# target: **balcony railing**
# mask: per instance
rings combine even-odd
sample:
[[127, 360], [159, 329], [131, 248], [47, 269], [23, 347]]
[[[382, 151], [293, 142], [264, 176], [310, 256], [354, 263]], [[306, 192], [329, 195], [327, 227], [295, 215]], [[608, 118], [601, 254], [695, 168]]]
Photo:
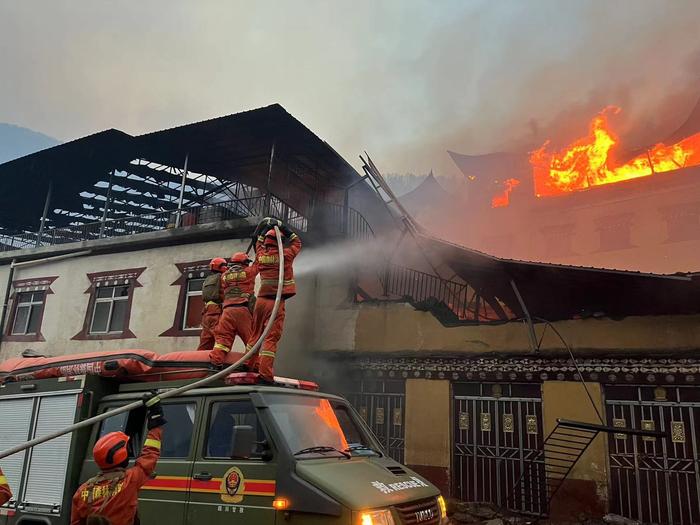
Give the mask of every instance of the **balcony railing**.
[[[235, 199], [212, 204], [187, 207], [180, 210], [155, 211], [133, 216], [127, 216], [101, 221], [56, 228], [47, 228], [42, 233], [26, 231], [9, 233], [0, 229], [0, 252], [49, 246], [108, 238], [113, 238], [203, 224], [220, 222], [228, 220], [252, 217], [273, 216], [280, 218], [296, 231], [305, 232], [309, 230], [309, 219], [274, 195], [262, 195], [253, 197]], [[321, 203], [318, 207], [325, 211], [317, 220], [323, 220], [325, 230], [332, 234], [339, 234], [358, 239], [366, 239], [374, 235], [370, 226], [361, 214], [353, 209], [330, 203]]]
[[509, 320], [501, 315], [475, 290], [467, 284], [441, 278], [434, 275], [397, 265], [389, 265], [384, 279], [385, 293], [403, 298], [415, 306], [423, 306], [428, 310], [434, 311], [436, 315], [442, 310], [447, 321], [477, 323]]

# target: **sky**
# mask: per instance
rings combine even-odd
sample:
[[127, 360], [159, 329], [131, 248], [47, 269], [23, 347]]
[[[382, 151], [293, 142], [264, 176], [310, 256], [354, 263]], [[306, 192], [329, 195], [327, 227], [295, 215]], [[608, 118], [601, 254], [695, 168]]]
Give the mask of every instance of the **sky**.
[[555, 144], [585, 134], [588, 120], [605, 105], [616, 104], [624, 109], [615, 125], [634, 145], [660, 140], [679, 125], [700, 96], [700, 1], [600, 0], [468, 0], [456, 1], [380, 0], [212, 1], [0, 0], [0, 121], [27, 127], [64, 141], [112, 127], [136, 134], [279, 103], [356, 165], [358, 155], [366, 150], [385, 173], [425, 173], [432, 169], [439, 175], [457, 174], [446, 150], [469, 154], [531, 150], [551, 138]]

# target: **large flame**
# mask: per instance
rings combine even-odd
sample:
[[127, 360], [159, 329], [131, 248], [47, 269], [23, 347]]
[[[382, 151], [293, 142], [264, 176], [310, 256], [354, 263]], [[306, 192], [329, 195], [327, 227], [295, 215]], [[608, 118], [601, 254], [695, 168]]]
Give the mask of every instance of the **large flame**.
[[548, 142], [530, 155], [530, 162], [533, 167], [534, 189], [538, 197], [559, 195], [596, 186], [638, 178], [700, 164], [700, 132], [669, 146], [659, 143], [636, 157], [623, 164], [615, 163], [614, 154], [619, 142], [618, 137], [610, 130], [607, 116], [621, 111], [616, 107], [607, 107], [591, 121], [588, 136], [579, 139], [559, 152], [547, 152]]

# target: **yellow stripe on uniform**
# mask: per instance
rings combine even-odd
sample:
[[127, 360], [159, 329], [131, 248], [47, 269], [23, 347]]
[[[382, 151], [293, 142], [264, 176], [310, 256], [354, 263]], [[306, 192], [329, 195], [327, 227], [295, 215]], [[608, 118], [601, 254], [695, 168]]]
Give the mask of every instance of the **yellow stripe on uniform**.
[[159, 450], [161, 449], [161, 442], [160, 440], [152, 439], [146, 439], [144, 443], [145, 448], [146, 447], [150, 447], [155, 448]]
[[273, 359], [276, 355], [275, 352], [267, 351], [261, 351], [260, 354], [262, 356], [269, 357], [273, 357]]
[[7, 479], [4, 475], [0, 475], [0, 485], [6, 485], [8, 484]]
[[223, 350], [223, 351], [228, 353], [230, 350], [230, 348], [222, 344], [218, 343], [217, 342], [214, 346], [214, 349], [218, 349]]

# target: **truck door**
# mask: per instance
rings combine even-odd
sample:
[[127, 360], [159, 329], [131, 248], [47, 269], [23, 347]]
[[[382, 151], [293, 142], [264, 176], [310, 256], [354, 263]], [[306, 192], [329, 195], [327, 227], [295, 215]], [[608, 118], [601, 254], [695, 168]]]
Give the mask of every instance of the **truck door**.
[[[263, 451], [269, 447], [269, 437], [260, 422], [250, 398], [245, 395], [233, 396], [213, 396], [206, 399], [199, 438], [196, 447], [187, 518], [187, 525], [220, 523], [259, 524], [273, 524], [275, 519], [272, 503], [275, 493], [275, 481], [276, 471], [274, 459], [266, 461], [262, 459]], [[252, 447], [248, 459], [232, 458], [234, 426], [251, 426], [255, 432], [257, 442]]]
[[[142, 488], [139, 494], [139, 517], [142, 525], [157, 525], [165, 521], [170, 525], [183, 525], [187, 505], [189, 486], [192, 473], [193, 444], [197, 425], [200, 402], [192, 398], [180, 398], [176, 400], [163, 402], [163, 409], [167, 423], [164, 429], [161, 447], [161, 455], [152, 478]], [[129, 457], [133, 467], [133, 460], [139, 455], [147, 432], [145, 428], [145, 409], [140, 409], [110, 417], [104, 421], [92, 443], [109, 432], [121, 431], [130, 436], [129, 449]], [[93, 463], [85, 469], [82, 478], [86, 479], [97, 471]], [[103, 412], [115, 408], [119, 404], [111, 404], [103, 407]]]
[[161, 447], [161, 455], [157, 465], [154, 478], [147, 482], [140, 493], [139, 502], [139, 514], [142, 525], [159, 525], [166, 522], [170, 525], [183, 525], [187, 507], [193, 466], [194, 446], [199, 419], [200, 402], [194, 399], [178, 398], [176, 400], [163, 402], [164, 413], [167, 423], [164, 429]]

